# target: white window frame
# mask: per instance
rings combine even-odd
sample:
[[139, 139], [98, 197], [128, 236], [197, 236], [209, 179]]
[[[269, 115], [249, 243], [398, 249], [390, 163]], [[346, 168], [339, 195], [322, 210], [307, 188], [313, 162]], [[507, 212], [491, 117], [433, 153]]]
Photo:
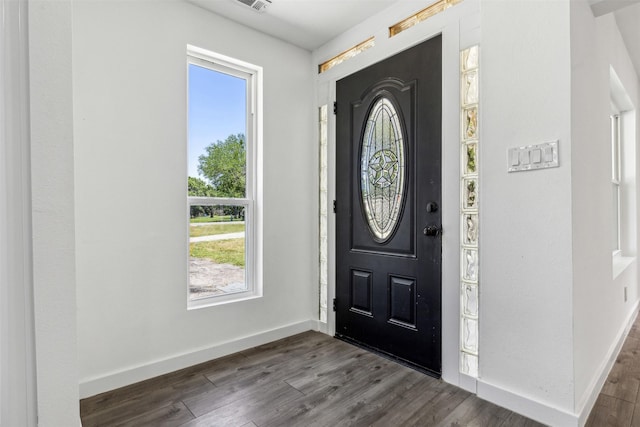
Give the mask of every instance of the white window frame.
[[[187, 273], [186, 288], [188, 309], [193, 309], [212, 306], [261, 297], [263, 293], [262, 280], [262, 157], [261, 149], [262, 143], [262, 81], [263, 71], [261, 67], [191, 45], [187, 45], [187, 95], [189, 86], [189, 65], [195, 65], [243, 79], [246, 83], [246, 123], [245, 138], [247, 161], [246, 174], [246, 193], [244, 198], [198, 197], [187, 196], [186, 246], [187, 264]], [[230, 294], [209, 296], [192, 300], [190, 298], [189, 273], [189, 244], [190, 210], [191, 206], [215, 206], [213, 205], [242, 206], [245, 210], [245, 279], [247, 290]]]
[[612, 251], [612, 256], [617, 257], [622, 255], [621, 246], [621, 197], [622, 193], [621, 188], [622, 166], [621, 157], [621, 120], [619, 112], [615, 112], [610, 116], [611, 142], [612, 180], [612, 194], [617, 193], [617, 207], [614, 207], [613, 217], [616, 218], [617, 229], [612, 231], [616, 234], [617, 240], [617, 245]]

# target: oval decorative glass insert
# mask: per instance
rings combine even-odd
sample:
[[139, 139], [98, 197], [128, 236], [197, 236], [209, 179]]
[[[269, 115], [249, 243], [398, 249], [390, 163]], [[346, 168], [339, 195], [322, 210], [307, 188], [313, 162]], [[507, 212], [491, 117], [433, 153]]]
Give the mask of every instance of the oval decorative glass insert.
[[375, 102], [367, 120], [362, 142], [361, 159], [361, 179], [360, 183], [365, 215], [370, 229], [376, 240], [385, 241], [390, 237], [396, 227], [404, 198], [405, 162], [403, 131], [396, 109], [389, 99], [382, 97]]

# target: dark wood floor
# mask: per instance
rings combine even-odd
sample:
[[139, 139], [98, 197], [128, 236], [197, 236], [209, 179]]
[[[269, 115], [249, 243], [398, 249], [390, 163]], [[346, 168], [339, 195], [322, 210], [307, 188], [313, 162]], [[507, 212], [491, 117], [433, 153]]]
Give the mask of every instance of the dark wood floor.
[[586, 424], [587, 427], [594, 427], [613, 426], [617, 427], [640, 426], [640, 316], [633, 325], [617, 359], [602, 389]]
[[292, 337], [86, 399], [81, 401], [81, 418], [84, 426], [301, 426], [487, 426], [494, 427], [541, 426], [536, 423], [510, 411], [482, 400], [465, 391], [323, 334], [315, 332], [307, 332]]

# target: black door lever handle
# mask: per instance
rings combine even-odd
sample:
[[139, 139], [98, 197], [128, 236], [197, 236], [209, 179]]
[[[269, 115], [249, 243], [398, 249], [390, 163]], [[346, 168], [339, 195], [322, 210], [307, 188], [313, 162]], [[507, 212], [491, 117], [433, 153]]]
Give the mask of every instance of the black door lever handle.
[[431, 224], [433, 225], [429, 225], [424, 228], [423, 233], [425, 236], [429, 236], [436, 237], [443, 234], [443, 230], [442, 226], [439, 226]]

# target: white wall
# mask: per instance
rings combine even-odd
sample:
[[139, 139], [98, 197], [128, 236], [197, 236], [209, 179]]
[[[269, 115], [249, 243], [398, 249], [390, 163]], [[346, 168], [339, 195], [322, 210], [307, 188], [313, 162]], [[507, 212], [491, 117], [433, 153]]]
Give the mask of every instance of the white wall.
[[[283, 328], [280, 335], [310, 328], [318, 313], [316, 248], [317, 194], [314, 179], [316, 145], [312, 138], [315, 115], [311, 107], [314, 77], [309, 73], [310, 53], [239, 25], [184, 2], [128, 2], [96, 1], [74, 3], [74, 84], [76, 221], [79, 369], [82, 395], [88, 395], [218, 355], [235, 347], [225, 344]], [[186, 48], [187, 43], [264, 67], [264, 296], [258, 299], [188, 311], [186, 305], [187, 255], [185, 245], [186, 220]], [[265, 336], [266, 341], [280, 336], [273, 333]]]
[[32, 198], [33, 238], [33, 261], [37, 378], [38, 426], [79, 426], [78, 377], [76, 321], [74, 191], [72, 65], [71, 41], [72, 33], [71, 1], [29, 1], [29, 35]]
[[[572, 257], [571, 172], [572, 164], [571, 119], [569, 1], [538, 2], [534, 1], [482, 1], [480, 156], [480, 261], [481, 287], [480, 310], [480, 372], [479, 395], [502, 399], [502, 404], [515, 408], [522, 397], [549, 409], [547, 415], [560, 417], [555, 420], [537, 418], [544, 422], [559, 425], [573, 413]], [[536, 144], [559, 139], [559, 168], [513, 173], [507, 173], [507, 148]], [[508, 397], [516, 395], [510, 405]]]
[[[586, 2], [571, 2], [571, 39], [572, 115], [571, 120], [572, 142], [572, 195], [573, 265], [574, 285], [573, 300], [574, 314], [575, 412], [586, 418], [616, 353], [617, 347], [637, 306], [639, 293], [636, 262], [634, 261], [614, 279], [612, 270], [611, 231], [613, 212], [611, 205], [611, 174], [609, 125], [610, 101], [609, 69], [612, 65], [634, 103], [638, 107], [638, 80], [612, 15], [594, 18]], [[635, 226], [627, 217], [628, 212], [634, 210], [637, 197], [637, 187], [634, 176], [627, 178], [624, 183], [629, 189], [623, 209], [623, 221], [628, 223], [623, 247], [625, 256], [634, 256], [638, 238]], [[625, 166], [637, 165], [636, 152], [623, 152]], [[628, 301], [624, 301], [624, 286], [628, 286]]]

